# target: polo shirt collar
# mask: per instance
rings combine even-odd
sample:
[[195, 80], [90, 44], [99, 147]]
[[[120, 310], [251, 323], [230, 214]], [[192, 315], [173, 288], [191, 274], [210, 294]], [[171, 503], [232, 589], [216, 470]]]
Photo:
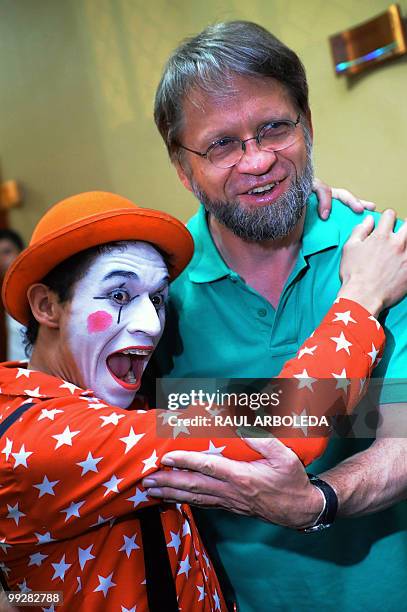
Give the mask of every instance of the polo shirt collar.
[[[209, 230], [205, 208], [202, 203], [197, 213], [191, 220], [188, 225], [194, 237], [195, 249], [193, 258], [188, 268], [189, 279], [193, 282], [198, 283], [210, 282], [233, 275], [233, 271], [227, 266], [216, 247]], [[307, 202], [307, 208], [301, 247], [299, 259], [302, 259], [330, 248], [337, 247], [340, 242], [340, 233], [337, 225], [333, 220], [323, 221], [319, 218], [317, 210], [317, 197], [313, 192]]]
[[210, 282], [224, 278], [232, 274], [232, 270], [227, 266], [217, 249], [209, 230], [206, 212], [202, 203], [197, 213], [188, 224], [194, 238], [195, 247], [193, 259], [188, 267], [189, 278], [192, 282], [199, 283], [203, 283]]
[[337, 247], [340, 243], [340, 231], [338, 225], [331, 218], [326, 221], [321, 220], [318, 215], [317, 206], [318, 203], [316, 194], [312, 193], [307, 202], [307, 208], [303, 234], [301, 252], [304, 258], [330, 248]]

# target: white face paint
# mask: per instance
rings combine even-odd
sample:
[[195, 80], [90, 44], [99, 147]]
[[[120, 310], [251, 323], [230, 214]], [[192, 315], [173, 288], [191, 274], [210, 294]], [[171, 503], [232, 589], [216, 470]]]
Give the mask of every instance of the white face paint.
[[125, 251], [120, 245], [109, 253], [101, 254], [94, 260], [87, 273], [75, 286], [73, 298], [70, 305], [67, 327], [67, 341], [83, 386], [93, 390], [96, 396], [111, 404], [126, 408], [130, 405], [140, 385], [142, 374], [163, 332], [165, 321], [165, 303], [168, 293], [168, 271], [163, 258], [152, 245], [142, 242], [128, 242]]

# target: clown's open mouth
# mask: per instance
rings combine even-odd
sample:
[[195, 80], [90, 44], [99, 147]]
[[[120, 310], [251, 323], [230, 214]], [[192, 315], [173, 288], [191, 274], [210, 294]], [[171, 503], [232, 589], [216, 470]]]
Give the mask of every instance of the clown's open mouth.
[[134, 388], [139, 387], [145, 364], [152, 351], [152, 347], [131, 347], [115, 352], [108, 356], [107, 361], [108, 368], [113, 377], [123, 386], [127, 388]]

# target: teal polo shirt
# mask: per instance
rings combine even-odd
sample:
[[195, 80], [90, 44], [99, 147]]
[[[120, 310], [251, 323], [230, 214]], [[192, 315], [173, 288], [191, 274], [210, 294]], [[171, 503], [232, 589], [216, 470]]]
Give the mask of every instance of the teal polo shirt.
[[[203, 206], [188, 225], [195, 242], [195, 254], [189, 266], [172, 285], [166, 331], [156, 356], [160, 375], [174, 377], [253, 377], [262, 378], [275, 376], [317, 326], [332, 304], [340, 287], [339, 268], [342, 247], [355, 225], [361, 222], [363, 215], [357, 215], [336, 201], [329, 221], [321, 221], [317, 215], [315, 195], [308, 202], [302, 243], [296, 263], [287, 281], [276, 309], [224, 263], [211, 237]], [[332, 528], [317, 534], [305, 535], [255, 519], [222, 511], [198, 510], [196, 515], [203, 537], [225, 585], [230, 584], [242, 612], [278, 610], [313, 612], [317, 609], [354, 611], [404, 608], [407, 600], [407, 510], [403, 502], [381, 513], [357, 519], [338, 519]], [[407, 353], [407, 301], [404, 300], [384, 314], [387, 342], [384, 357], [373, 375], [391, 380], [391, 385], [382, 388], [381, 402], [405, 401], [405, 386], [401, 378], [406, 375]], [[329, 468], [353, 454], [368, 447], [370, 440], [337, 439], [331, 441], [325, 455], [310, 467], [310, 471], [317, 473]]]

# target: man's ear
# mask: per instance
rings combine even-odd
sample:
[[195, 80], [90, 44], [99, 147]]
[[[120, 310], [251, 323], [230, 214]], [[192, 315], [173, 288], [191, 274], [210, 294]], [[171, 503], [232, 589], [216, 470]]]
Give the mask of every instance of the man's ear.
[[59, 328], [59, 324], [61, 309], [61, 305], [56, 294], [45, 285], [41, 283], [37, 283], [30, 286], [27, 292], [27, 297], [34, 317], [40, 325], [44, 325], [46, 327], [55, 329]]
[[193, 192], [192, 186], [188, 176], [185, 170], [181, 164], [178, 160], [173, 160], [173, 164], [177, 172], [179, 178], [186, 189], [187, 189], [191, 192]]
[[310, 109], [309, 108], [306, 114], [306, 117], [312, 140], [313, 138], [313, 131], [312, 118]]

